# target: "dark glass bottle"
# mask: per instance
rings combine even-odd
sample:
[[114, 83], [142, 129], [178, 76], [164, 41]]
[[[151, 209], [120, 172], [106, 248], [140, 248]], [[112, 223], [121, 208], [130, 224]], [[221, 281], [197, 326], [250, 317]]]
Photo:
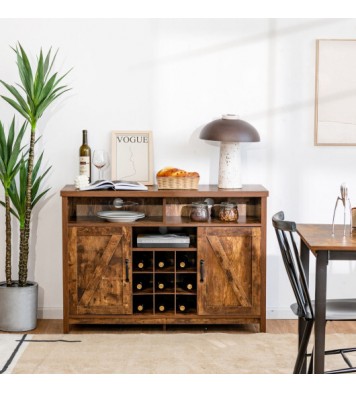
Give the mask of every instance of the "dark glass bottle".
[[158, 282], [157, 287], [159, 290], [164, 290], [165, 288], [165, 284], [162, 282]]
[[178, 265], [178, 267], [181, 269], [185, 269], [189, 267], [189, 259], [187, 255], [186, 254], [179, 258]]
[[144, 286], [142, 282], [138, 282], [136, 285], [136, 289], [139, 290], [143, 290]]
[[88, 143], [87, 130], [83, 130], [82, 133], [82, 145], [80, 146], [79, 153], [79, 174], [82, 175], [88, 176], [89, 182], [91, 182], [91, 149]]

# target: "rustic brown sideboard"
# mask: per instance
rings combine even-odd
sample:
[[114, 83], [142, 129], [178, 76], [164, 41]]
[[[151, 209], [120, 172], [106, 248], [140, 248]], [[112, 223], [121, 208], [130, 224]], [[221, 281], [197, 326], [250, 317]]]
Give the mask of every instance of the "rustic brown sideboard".
[[[219, 189], [213, 185], [201, 185], [198, 190], [160, 190], [155, 186], [149, 186], [147, 191], [79, 191], [69, 184], [61, 190], [63, 234], [63, 332], [69, 332], [71, 325], [82, 324], [196, 324], [258, 324], [261, 332], [266, 332], [266, 215], [268, 191], [260, 185], [246, 185], [241, 189]], [[223, 202], [234, 202], [238, 205], [239, 217], [237, 222], [223, 222], [216, 218], [211, 218], [206, 222], [192, 221], [189, 216], [191, 202], [202, 201], [210, 197], [217, 205]], [[97, 217], [97, 212], [114, 209], [112, 201], [119, 197], [125, 202], [138, 202], [134, 210], [146, 214], [143, 219], [126, 223], [109, 222]], [[164, 233], [184, 234], [190, 238], [189, 247], [139, 247], [136, 239], [141, 235]]]

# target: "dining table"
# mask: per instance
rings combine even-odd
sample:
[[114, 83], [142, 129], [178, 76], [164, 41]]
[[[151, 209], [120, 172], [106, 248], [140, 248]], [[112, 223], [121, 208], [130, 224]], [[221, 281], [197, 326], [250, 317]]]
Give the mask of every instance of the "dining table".
[[312, 254], [315, 258], [315, 305], [314, 343], [313, 372], [319, 374], [324, 373], [325, 369], [325, 351], [326, 313], [327, 283], [327, 271], [329, 261], [347, 261], [356, 260], [356, 228], [352, 231], [350, 226], [338, 225], [333, 226], [328, 224], [297, 224], [297, 231], [301, 240], [301, 249], [300, 247], [301, 260], [307, 277], [309, 277], [310, 267], [310, 255]]

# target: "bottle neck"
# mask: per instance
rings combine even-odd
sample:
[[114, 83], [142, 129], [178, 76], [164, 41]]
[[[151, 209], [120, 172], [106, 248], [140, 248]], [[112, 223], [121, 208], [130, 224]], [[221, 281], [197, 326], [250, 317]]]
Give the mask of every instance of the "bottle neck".
[[81, 143], [86, 144], [87, 144], [87, 131], [83, 131], [83, 142]]

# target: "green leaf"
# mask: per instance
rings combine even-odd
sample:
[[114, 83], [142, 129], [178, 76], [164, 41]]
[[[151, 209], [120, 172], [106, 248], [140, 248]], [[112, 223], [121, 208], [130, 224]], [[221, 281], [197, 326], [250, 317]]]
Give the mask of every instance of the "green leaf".
[[51, 71], [53, 66], [59, 50], [58, 48], [53, 58], [50, 66], [46, 74], [45, 79], [47, 80], [48, 77]]
[[47, 72], [48, 70], [49, 72], [49, 66], [51, 51], [52, 48], [50, 48], [46, 56], [44, 63], [44, 75], [46, 80]]
[[1, 122], [0, 123], [0, 157], [5, 165], [6, 162], [7, 164], [7, 155], [8, 155], [6, 138], [3, 126]]
[[38, 103], [39, 98], [41, 94], [44, 83], [44, 69], [43, 58], [42, 49], [40, 52], [40, 56], [38, 61], [36, 73], [34, 83], [34, 99], [35, 103]]
[[[24, 148], [25, 146], [21, 147], [22, 140], [25, 132], [27, 128], [27, 122], [25, 122], [22, 126], [19, 132], [13, 147], [12, 150], [11, 154], [9, 158], [8, 167], [8, 174], [10, 175], [19, 158], [21, 152]], [[13, 120], [12, 127], [9, 129], [14, 128], [14, 122]]]
[[21, 57], [25, 73], [26, 76], [29, 83], [30, 89], [30, 96], [33, 97], [33, 78], [31, 66], [26, 53], [22, 47], [20, 43], [18, 43], [21, 53], [20, 57]]
[[55, 81], [56, 81], [57, 73], [55, 73], [48, 81], [43, 88], [41, 94], [39, 98], [38, 104], [41, 104], [51, 93], [53, 89]]
[[[36, 113], [37, 118], [40, 118], [47, 107], [56, 99], [61, 95], [70, 90], [71, 90], [70, 88], [65, 90], [64, 90], [58, 94], [55, 94], [54, 92], [45, 100], [40, 104]], [[58, 88], [57, 91], [61, 89], [63, 88]]]
[[32, 204], [32, 208], [36, 205], [41, 198], [51, 189], [49, 188], [47, 189], [40, 194], [33, 200]]
[[14, 116], [11, 124], [9, 129], [7, 141], [7, 154], [9, 158], [11, 156], [12, 148], [13, 143], [15, 135], [15, 116]]
[[59, 78], [55, 84], [56, 87], [69, 73], [70, 72], [73, 70], [73, 67], [67, 71], [63, 76]]
[[[19, 221], [19, 217], [17, 213], [11, 208], [10, 207], [10, 211]], [[0, 204], [5, 208], [6, 206], [4, 202], [2, 201], [0, 201]], [[10, 198], [11, 200], [11, 197]]]
[[29, 113], [29, 109], [27, 104], [26, 102], [16, 88], [8, 84], [1, 80], [0, 81], [7, 89], [16, 99], [18, 103], [22, 108], [24, 112]]
[[29, 116], [22, 108], [22, 107], [13, 100], [7, 97], [3, 96], [0, 96], [6, 101], [14, 108], [20, 113], [29, 121], [30, 121], [30, 117]]

